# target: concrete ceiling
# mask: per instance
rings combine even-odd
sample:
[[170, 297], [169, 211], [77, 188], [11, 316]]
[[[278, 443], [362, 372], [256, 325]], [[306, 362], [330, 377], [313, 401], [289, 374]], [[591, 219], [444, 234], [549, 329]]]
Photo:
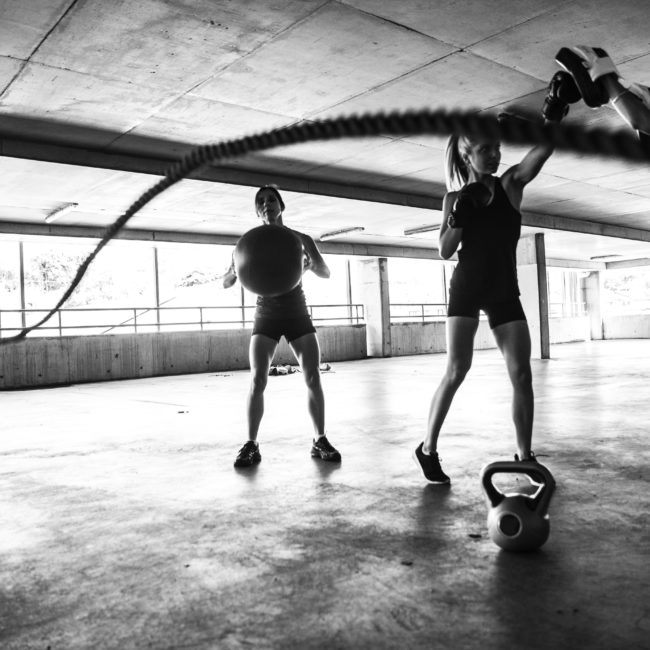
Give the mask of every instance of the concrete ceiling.
[[[196, 145], [247, 135], [296, 122], [358, 112], [441, 107], [539, 114], [550, 76], [559, 68], [553, 58], [559, 47], [582, 42], [607, 48], [625, 77], [650, 85], [650, 5], [647, 0], [568, 0], [543, 2], [528, 0], [344, 0], [197, 0], [187, 3], [164, 0], [4, 0], [0, 10], [0, 233], [92, 235], [113, 221], [144, 190], [153, 184], [167, 164]], [[338, 238], [342, 242], [420, 249], [434, 248], [435, 234], [404, 236], [404, 229], [439, 223], [444, 183], [442, 138], [426, 136], [402, 138], [383, 137], [307, 143], [225, 161], [166, 191], [128, 222], [133, 235], [226, 242], [255, 225], [252, 186], [275, 181], [286, 191], [287, 223], [314, 235], [358, 225], [365, 230]], [[545, 232], [548, 257], [582, 262], [605, 255], [619, 259], [650, 258], [650, 167], [617, 160], [556, 153], [524, 194], [524, 233]], [[568, 119], [583, 124], [622, 128], [622, 122], [609, 106], [596, 110], [574, 104]], [[67, 203], [79, 204], [51, 225], [43, 224], [47, 213]], [[502, 170], [522, 157], [524, 149], [504, 146]]]

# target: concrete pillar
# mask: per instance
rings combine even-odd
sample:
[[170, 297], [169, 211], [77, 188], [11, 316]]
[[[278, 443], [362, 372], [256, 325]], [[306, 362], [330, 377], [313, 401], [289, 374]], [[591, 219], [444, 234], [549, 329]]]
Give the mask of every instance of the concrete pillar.
[[586, 277], [582, 279], [582, 285], [583, 299], [589, 319], [590, 331], [591, 340], [602, 340], [604, 337], [604, 328], [601, 307], [601, 276], [599, 271], [593, 271]]
[[360, 293], [365, 315], [367, 342], [367, 353], [369, 357], [391, 357], [390, 305], [387, 263], [387, 258], [374, 258], [359, 261], [360, 275]]
[[26, 307], [25, 292], [25, 277], [24, 258], [23, 241], [19, 241], [19, 276], [20, 298], [21, 320], [21, 327], [26, 328], [26, 315], [25, 311]]
[[532, 358], [550, 359], [550, 347], [547, 280], [544, 236], [541, 232], [534, 235], [521, 238], [517, 250], [517, 266], [522, 305], [526, 314], [530, 331], [532, 347]]
[[157, 331], [160, 332], [160, 279], [159, 268], [158, 253], [158, 249], [155, 245], [153, 248], [153, 263], [154, 285], [155, 294], [156, 316], [156, 323]]

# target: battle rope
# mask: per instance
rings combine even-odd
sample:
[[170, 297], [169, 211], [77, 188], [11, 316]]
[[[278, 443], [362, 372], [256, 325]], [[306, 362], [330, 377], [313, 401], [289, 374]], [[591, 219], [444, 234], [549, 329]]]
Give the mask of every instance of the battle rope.
[[446, 136], [457, 133], [500, 138], [504, 142], [514, 144], [529, 144], [551, 143], [558, 149], [580, 153], [622, 158], [633, 161], [649, 161], [639, 141], [630, 130], [612, 132], [601, 128], [586, 129], [574, 124], [545, 124], [519, 119], [498, 120], [493, 116], [485, 116], [470, 112], [429, 110], [344, 116], [320, 121], [301, 122], [292, 126], [279, 128], [259, 134], [213, 144], [198, 146], [169, 168], [162, 179], [142, 194], [104, 233], [95, 249], [80, 266], [70, 285], [56, 305], [38, 322], [21, 330], [17, 335], [0, 339], [0, 345], [24, 339], [28, 333], [41, 326], [61, 308], [79, 284], [93, 260], [106, 244], [117, 235], [131, 218], [143, 207], [165, 190], [205, 165], [255, 152], [302, 142], [383, 135], [435, 135]]

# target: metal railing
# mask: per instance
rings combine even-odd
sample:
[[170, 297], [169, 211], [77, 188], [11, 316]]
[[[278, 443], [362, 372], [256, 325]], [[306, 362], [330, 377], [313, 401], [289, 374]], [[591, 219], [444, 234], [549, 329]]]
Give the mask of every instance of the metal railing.
[[[78, 308], [62, 308], [52, 319], [31, 334], [37, 336], [92, 335], [115, 333], [146, 333], [167, 331], [229, 329], [244, 328], [253, 324], [255, 305], [236, 305], [232, 306], [185, 306]], [[326, 304], [322, 305], [307, 305], [310, 315], [315, 325], [358, 324], [364, 323], [364, 310], [362, 304]], [[0, 335], [9, 336], [48, 313], [48, 309], [2, 309], [0, 313]]]
[[[446, 317], [447, 309], [447, 303], [391, 303], [390, 308], [390, 323], [420, 322], [430, 322], [442, 320]], [[566, 303], [558, 302], [556, 303], [549, 303], [549, 318], [556, 318], [581, 317], [587, 315], [586, 302], [578, 302]], [[484, 315], [481, 311], [480, 318], [484, 319]]]
[[417, 322], [429, 322], [442, 320], [446, 317], [447, 309], [447, 303], [390, 303], [390, 323]]

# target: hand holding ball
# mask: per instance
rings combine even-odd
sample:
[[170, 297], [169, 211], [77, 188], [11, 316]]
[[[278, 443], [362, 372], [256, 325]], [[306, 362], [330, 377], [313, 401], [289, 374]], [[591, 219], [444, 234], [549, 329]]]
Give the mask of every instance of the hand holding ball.
[[256, 227], [244, 234], [236, 244], [234, 255], [235, 270], [242, 285], [251, 292], [264, 297], [273, 297], [287, 293], [298, 285], [302, 277], [304, 254], [302, 242], [294, 232], [283, 226], [269, 224]]

